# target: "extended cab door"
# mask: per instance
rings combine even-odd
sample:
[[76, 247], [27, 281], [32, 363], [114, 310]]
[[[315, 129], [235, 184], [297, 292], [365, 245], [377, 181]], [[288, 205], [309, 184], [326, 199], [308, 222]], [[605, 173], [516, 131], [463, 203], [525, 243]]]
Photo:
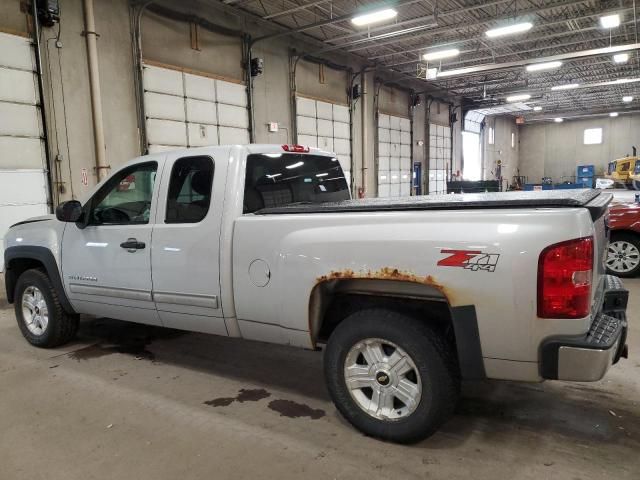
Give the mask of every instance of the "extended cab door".
[[152, 297], [151, 272], [151, 234], [155, 215], [158, 186], [157, 178], [159, 161], [145, 161], [125, 167], [114, 174], [92, 197], [84, 206], [84, 217], [81, 224], [67, 224], [63, 236], [61, 251], [62, 266], [65, 288], [74, 307], [78, 312], [151, 324], [160, 324]]
[[[151, 255], [152, 267], [153, 294], [159, 316], [165, 326], [227, 336], [220, 300], [220, 274], [219, 259], [220, 233], [226, 174], [226, 166], [224, 161], [216, 163], [216, 159], [207, 155], [180, 156], [169, 153], [161, 183], [160, 200], [154, 229]], [[225, 150], [215, 149], [222, 154]]]

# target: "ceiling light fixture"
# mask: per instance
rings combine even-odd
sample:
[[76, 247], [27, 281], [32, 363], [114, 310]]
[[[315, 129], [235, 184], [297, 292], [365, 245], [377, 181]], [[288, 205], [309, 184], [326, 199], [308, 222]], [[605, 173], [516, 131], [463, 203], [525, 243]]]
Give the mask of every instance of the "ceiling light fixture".
[[506, 98], [507, 102], [512, 102], [525, 101], [530, 99], [532, 95], [528, 94], [517, 94], [515, 95], [509, 96]]
[[563, 121], [563, 119], [558, 117], [554, 119], [554, 122], [557, 123], [562, 123]]
[[621, 53], [613, 56], [613, 59], [615, 63], [625, 63], [627, 62], [629, 58], [629, 54], [627, 53]]
[[561, 90], [565, 90], [574, 89], [579, 87], [579, 84], [575, 83], [571, 84], [569, 84], [559, 85], [551, 87], [551, 90], [556, 91]]
[[542, 109], [542, 107], [540, 106], [534, 106], [533, 109], [535, 111], [541, 111]]
[[608, 115], [611, 117], [617, 117], [619, 114], [616, 112], [612, 112]]
[[430, 52], [423, 55], [424, 60], [430, 61], [454, 57], [460, 55], [460, 50], [453, 48], [455, 49], [449, 49]]
[[633, 101], [633, 96], [623, 96], [622, 99], [623, 102], [628, 103]]
[[357, 26], [363, 26], [384, 21], [389, 20], [396, 17], [398, 13], [395, 9], [384, 9], [377, 11], [360, 15], [359, 15], [351, 19], [352, 23]]
[[620, 24], [620, 18], [619, 14], [615, 14], [611, 15], [600, 17], [600, 23], [603, 29], [604, 28], [610, 29], [618, 27]]
[[530, 72], [540, 71], [554, 69], [558, 68], [563, 65], [561, 61], [551, 61], [553, 62], [548, 62], [532, 64], [526, 66], [526, 70]]
[[484, 33], [487, 37], [492, 38], [518, 33], [526, 32], [532, 28], [533, 24], [529, 22], [520, 23], [501, 27], [493, 29], [488, 30]]

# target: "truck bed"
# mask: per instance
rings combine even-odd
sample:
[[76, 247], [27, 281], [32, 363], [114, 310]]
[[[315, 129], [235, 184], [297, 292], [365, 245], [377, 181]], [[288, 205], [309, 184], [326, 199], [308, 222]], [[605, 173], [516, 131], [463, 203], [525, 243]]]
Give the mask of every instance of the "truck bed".
[[599, 190], [582, 189], [578, 190], [530, 191], [482, 193], [403, 197], [399, 198], [373, 198], [321, 203], [298, 203], [275, 207], [264, 208], [254, 213], [258, 215], [281, 214], [298, 214], [387, 211], [469, 209], [522, 208], [539, 208], [584, 207], [589, 208], [593, 216], [598, 216], [610, 201], [611, 195], [604, 194]]

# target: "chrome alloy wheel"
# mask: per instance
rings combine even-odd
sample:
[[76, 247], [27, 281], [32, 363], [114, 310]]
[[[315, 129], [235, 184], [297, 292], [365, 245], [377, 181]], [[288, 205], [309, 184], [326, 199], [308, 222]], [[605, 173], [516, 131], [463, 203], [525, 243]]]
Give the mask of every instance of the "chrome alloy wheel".
[[29, 331], [34, 335], [39, 336], [43, 335], [46, 330], [48, 323], [48, 309], [45, 298], [40, 290], [34, 286], [29, 286], [23, 292], [21, 301], [24, 321]]
[[422, 394], [422, 386], [416, 365], [409, 355], [401, 348], [392, 342], [378, 338], [368, 338], [357, 343], [348, 352], [345, 360], [344, 371], [345, 382], [352, 398], [361, 409], [374, 418], [382, 420], [397, 420], [407, 417], [416, 409], [420, 402]]
[[608, 253], [606, 263], [607, 267], [612, 271], [618, 273], [625, 273], [633, 271], [640, 263], [640, 252], [636, 246], [629, 242], [622, 240], [610, 242], [608, 249]]

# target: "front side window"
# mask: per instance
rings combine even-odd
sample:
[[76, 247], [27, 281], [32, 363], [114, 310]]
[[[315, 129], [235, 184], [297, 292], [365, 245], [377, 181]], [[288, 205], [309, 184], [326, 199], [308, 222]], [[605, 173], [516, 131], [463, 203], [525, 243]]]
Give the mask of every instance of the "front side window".
[[180, 158], [173, 164], [169, 185], [165, 223], [197, 223], [203, 220], [208, 213], [211, 199], [214, 164], [212, 158], [205, 156]]
[[277, 207], [295, 203], [319, 203], [345, 200], [350, 198], [349, 189], [341, 167], [337, 159], [331, 157], [316, 155], [288, 154], [254, 154], [248, 156], [245, 184], [244, 205], [243, 213], [251, 213], [264, 208]]
[[114, 225], [145, 224], [149, 222], [153, 191], [156, 177], [157, 167], [156, 161], [142, 164], [134, 165], [119, 172], [109, 179], [90, 201], [88, 211], [88, 225]]

